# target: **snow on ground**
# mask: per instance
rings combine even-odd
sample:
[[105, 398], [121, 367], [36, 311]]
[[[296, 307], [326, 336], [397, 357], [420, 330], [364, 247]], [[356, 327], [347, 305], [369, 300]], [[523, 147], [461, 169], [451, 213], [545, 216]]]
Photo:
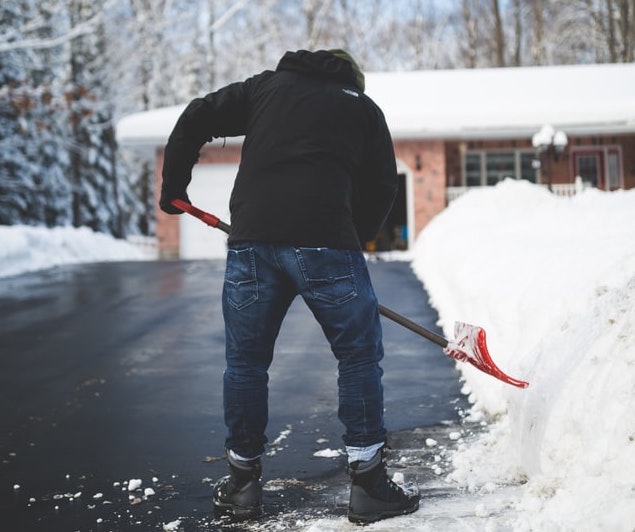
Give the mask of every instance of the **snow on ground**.
[[125, 260], [142, 260], [147, 258], [146, 252], [126, 241], [115, 239], [107, 235], [95, 232], [87, 228], [61, 227], [52, 228], [15, 225], [13, 226], [0, 226], [0, 277], [15, 275], [26, 272], [39, 270], [65, 264]]
[[606, 193], [592, 188], [573, 198], [559, 198], [540, 187], [508, 180], [493, 188], [475, 190], [454, 202], [420, 234], [414, 252], [413, 268], [425, 284], [447, 336], [451, 336], [454, 319], [481, 325], [487, 332], [490, 354], [503, 371], [532, 383], [525, 391], [497, 382], [466, 365], [460, 365], [473, 406], [472, 416], [486, 415], [498, 417], [489, 431], [474, 442], [464, 443], [455, 456], [450, 480], [475, 492], [501, 485], [527, 481], [513, 506], [518, 513], [513, 530], [591, 530], [632, 531], [635, 524], [635, 254], [635, 190]]
[[[485, 327], [492, 358], [506, 373], [532, 383], [525, 391], [505, 385], [461, 363], [466, 392], [473, 403], [470, 418], [489, 422], [489, 429], [472, 440], [464, 439], [453, 457], [453, 469], [441, 482], [465, 489], [465, 497], [422, 501], [419, 512], [366, 527], [369, 531], [408, 530], [551, 530], [631, 532], [635, 524], [635, 222], [635, 190], [608, 193], [591, 189], [573, 198], [560, 198], [527, 182], [505, 181], [495, 187], [470, 191], [433, 220], [419, 236], [413, 254], [413, 269], [426, 286], [447, 336], [451, 337], [455, 319]], [[0, 277], [71, 262], [143, 259], [143, 254], [129, 244], [83, 229], [58, 228], [0, 227]], [[304, 531], [351, 530], [344, 518], [314, 520], [298, 525]]]

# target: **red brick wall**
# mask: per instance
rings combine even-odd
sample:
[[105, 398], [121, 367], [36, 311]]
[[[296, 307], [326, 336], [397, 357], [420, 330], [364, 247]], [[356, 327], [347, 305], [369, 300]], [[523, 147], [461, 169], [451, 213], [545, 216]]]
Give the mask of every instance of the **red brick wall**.
[[163, 165], [164, 151], [162, 147], [156, 151], [155, 170], [155, 197], [156, 233], [158, 244], [158, 254], [160, 259], [171, 259], [178, 258], [179, 252], [180, 231], [179, 228], [179, 216], [169, 215], [160, 210], [158, 204], [162, 180], [161, 173]]
[[446, 184], [445, 151], [444, 141], [428, 140], [417, 141], [395, 140], [395, 154], [398, 160], [409, 168], [413, 175], [414, 229], [415, 237], [435, 215], [444, 209], [446, 202], [445, 192]]

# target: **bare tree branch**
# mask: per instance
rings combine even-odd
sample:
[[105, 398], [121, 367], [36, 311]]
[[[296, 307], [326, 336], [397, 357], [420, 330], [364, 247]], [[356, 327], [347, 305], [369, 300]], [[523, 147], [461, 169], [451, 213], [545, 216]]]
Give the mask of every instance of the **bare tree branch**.
[[20, 40], [11, 42], [0, 42], [0, 53], [17, 50], [28, 49], [47, 49], [54, 48], [67, 43], [79, 37], [87, 35], [93, 32], [101, 15], [99, 14], [89, 20], [73, 28], [67, 33], [58, 37], [47, 39], [40, 39], [36, 38]]

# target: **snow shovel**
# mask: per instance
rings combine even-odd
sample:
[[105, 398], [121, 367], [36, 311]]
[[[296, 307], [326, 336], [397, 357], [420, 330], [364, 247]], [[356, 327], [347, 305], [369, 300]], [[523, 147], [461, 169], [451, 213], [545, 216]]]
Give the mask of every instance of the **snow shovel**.
[[[481, 371], [506, 383], [521, 388], [525, 388], [529, 386], [528, 382], [516, 379], [504, 373], [493, 361], [489, 353], [486, 343], [486, 334], [483, 328], [462, 322], [456, 322], [454, 331], [456, 340], [449, 340], [444, 337], [417, 324], [407, 318], [380, 304], [379, 311], [385, 317], [431, 341], [442, 348], [445, 354], [461, 362], [468, 362]], [[182, 200], [176, 199], [171, 202], [175, 207], [199, 219], [211, 227], [217, 228], [229, 234], [231, 227], [212, 214], [206, 212]]]

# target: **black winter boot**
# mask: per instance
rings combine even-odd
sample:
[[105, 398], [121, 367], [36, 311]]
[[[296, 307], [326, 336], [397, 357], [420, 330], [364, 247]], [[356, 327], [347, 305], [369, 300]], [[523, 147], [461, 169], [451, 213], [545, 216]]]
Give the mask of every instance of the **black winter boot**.
[[247, 461], [234, 460], [228, 453], [228, 460], [230, 475], [222, 478], [214, 485], [213, 502], [215, 508], [218, 513], [229, 515], [236, 521], [258, 518], [262, 515], [262, 487], [260, 481], [262, 470], [260, 458]]
[[352, 480], [349, 504], [348, 518], [351, 522], [360, 523], [369, 523], [388, 518], [415, 512], [419, 507], [419, 495], [418, 490], [414, 493], [407, 493], [390, 479], [386, 470], [385, 448], [381, 448], [371, 460], [350, 463], [349, 470]]

